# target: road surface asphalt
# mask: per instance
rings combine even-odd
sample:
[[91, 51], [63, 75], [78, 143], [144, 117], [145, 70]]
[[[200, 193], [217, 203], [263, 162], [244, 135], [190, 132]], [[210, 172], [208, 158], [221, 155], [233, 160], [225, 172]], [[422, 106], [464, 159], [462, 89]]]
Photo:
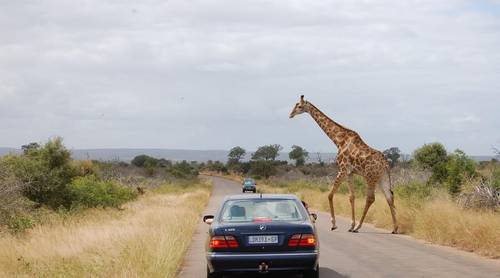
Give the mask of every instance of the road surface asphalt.
[[[320, 241], [320, 277], [419, 277], [500, 277], [500, 260], [487, 259], [470, 253], [450, 248], [430, 244], [402, 235], [392, 235], [389, 231], [375, 228], [369, 224], [365, 224], [358, 234], [347, 232], [351, 220], [341, 217], [337, 217], [338, 230], [330, 231], [329, 215], [325, 213], [318, 213], [317, 227]], [[204, 246], [208, 229], [208, 225], [202, 222], [200, 216], [200, 221], [178, 277], [183, 278], [195, 278], [206, 277], [206, 261], [204, 255]], [[214, 214], [224, 197], [228, 195], [241, 193], [241, 185], [233, 181], [212, 176], [213, 186], [212, 195], [204, 214]], [[270, 276], [257, 275], [247, 277], [284, 277], [279, 275]], [[240, 275], [234, 275], [230, 277], [243, 277]]]

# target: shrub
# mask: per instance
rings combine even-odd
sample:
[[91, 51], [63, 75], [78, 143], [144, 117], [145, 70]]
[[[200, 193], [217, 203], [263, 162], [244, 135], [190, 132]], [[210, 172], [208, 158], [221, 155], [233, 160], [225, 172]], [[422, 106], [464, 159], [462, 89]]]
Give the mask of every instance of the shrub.
[[75, 170], [75, 174], [79, 176], [92, 175], [98, 175], [99, 173], [99, 169], [97, 165], [95, 165], [93, 161], [89, 160], [73, 160], [72, 165]]
[[155, 159], [146, 159], [143, 165], [145, 172], [146, 176], [152, 177], [155, 174], [157, 166], [158, 166], [158, 161]]
[[449, 159], [446, 165], [447, 174], [447, 178], [446, 182], [448, 190], [451, 195], [457, 195], [461, 190], [461, 186], [467, 177], [474, 177], [476, 174], [476, 164], [473, 160], [466, 156], [464, 152], [460, 150], [456, 150], [453, 154], [449, 156]]
[[177, 178], [193, 178], [197, 176], [198, 176], [198, 171], [191, 165], [186, 161], [182, 161], [174, 164], [168, 168], [167, 169], [167, 173]]
[[207, 170], [222, 173], [228, 173], [228, 170], [224, 164], [219, 161], [215, 161], [215, 162], [209, 160], [205, 166]]
[[23, 193], [27, 198], [41, 205], [47, 205], [53, 208], [57, 208], [61, 206], [69, 208], [71, 204], [71, 199], [66, 187], [77, 173], [71, 164], [70, 152], [63, 146], [61, 138], [56, 138], [48, 141], [43, 147], [36, 148], [34, 147], [25, 149], [25, 154], [20, 156], [9, 156], [5, 158], [5, 162], [17, 178], [29, 186], [24, 187]]
[[9, 224], [13, 218], [27, 210], [29, 206], [29, 202], [22, 196], [22, 192], [26, 185], [22, 181], [16, 177], [8, 167], [3, 159], [0, 159], [0, 225]]
[[34, 222], [32, 218], [26, 215], [14, 215], [16, 216], [11, 216], [7, 223], [7, 226], [11, 232], [15, 234], [17, 233], [21, 233], [33, 227], [34, 226]]
[[498, 166], [493, 169], [492, 174], [491, 183], [493, 188], [494, 188], [498, 191], [500, 191], [500, 166], [499, 168]]
[[142, 154], [135, 157], [134, 158], [130, 163], [138, 167], [146, 167], [147, 165], [156, 167], [158, 163], [158, 160], [155, 158], [151, 157], [147, 155]]
[[273, 161], [261, 160], [257, 160], [255, 161], [251, 161], [250, 164], [250, 174], [253, 176], [259, 176], [263, 177], [268, 178], [276, 173], [276, 163]]
[[415, 181], [410, 181], [409, 183], [403, 184], [396, 186], [394, 190], [396, 195], [399, 199], [403, 200], [408, 203], [413, 204], [421, 204], [427, 199], [431, 196], [432, 192], [431, 187], [427, 184], [421, 182]]
[[133, 189], [123, 186], [111, 181], [100, 181], [94, 176], [87, 176], [83, 177], [79, 177], [73, 180], [69, 187], [72, 198], [72, 207], [84, 207], [88, 208], [93, 207], [118, 207], [126, 202], [136, 198], [137, 194]]

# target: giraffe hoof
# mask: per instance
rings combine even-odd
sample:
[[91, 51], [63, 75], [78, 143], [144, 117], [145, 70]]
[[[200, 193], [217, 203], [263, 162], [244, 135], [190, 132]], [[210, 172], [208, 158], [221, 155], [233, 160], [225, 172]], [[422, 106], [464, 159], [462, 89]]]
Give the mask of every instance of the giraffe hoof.
[[337, 229], [337, 226], [332, 226], [331, 228], [331, 232], [332, 231]]
[[390, 233], [394, 234], [398, 234], [398, 232], [397, 231], [393, 231]]
[[352, 230], [352, 233], [358, 233], [360, 231], [356, 230]]
[[352, 228], [347, 231], [349, 232], [353, 232], [353, 229]]

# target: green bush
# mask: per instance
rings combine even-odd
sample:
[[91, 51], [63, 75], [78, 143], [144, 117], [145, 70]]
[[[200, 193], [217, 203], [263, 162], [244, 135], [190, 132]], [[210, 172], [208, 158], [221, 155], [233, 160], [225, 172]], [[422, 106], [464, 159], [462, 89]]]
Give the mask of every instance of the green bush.
[[256, 160], [250, 162], [250, 174], [253, 176], [259, 176], [267, 178], [276, 174], [277, 168], [276, 170], [276, 165], [275, 161], [265, 160]]
[[147, 155], [142, 154], [135, 157], [134, 158], [131, 162], [131, 164], [136, 166], [139, 167], [144, 167], [149, 166], [156, 167], [159, 161], [155, 158], [151, 157]]
[[79, 177], [73, 180], [69, 186], [69, 190], [72, 197], [72, 207], [84, 207], [88, 208], [93, 207], [118, 207], [126, 202], [134, 199], [137, 197], [137, 193], [132, 189], [110, 181], [99, 181], [95, 176], [86, 176], [84, 177]]
[[186, 161], [182, 161], [174, 164], [167, 168], [167, 173], [177, 178], [186, 179], [190, 179], [194, 178], [198, 176], [198, 170]]
[[432, 188], [427, 184], [416, 181], [412, 181], [408, 183], [396, 186], [394, 190], [397, 197], [403, 200], [418, 203], [430, 197], [432, 192]]
[[414, 151], [413, 156], [416, 163], [421, 167], [432, 171], [431, 181], [439, 183], [446, 181], [447, 177], [446, 164], [448, 159], [446, 150], [442, 144], [438, 143], [433, 143], [429, 144], [426, 144]]
[[16, 156], [7, 156], [4, 161], [17, 178], [27, 185], [22, 192], [27, 198], [41, 205], [47, 205], [53, 208], [57, 208], [61, 206], [69, 208], [71, 204], [71, 197], [68, 193], [67, 186], [78, 173], [71, 164], [70, 152], [63, 146], [61, 138], [56, 138], [48, 141], [43, 147], [38, 147], [34, 146], [26, 149], [24, 155]]
[[447, 175], [446, 186], [447, 184], [448, 192], [452, 195], [456, 195], [461, 191], [461, 187], [463, 183], [467, 177], [474, 177], [476, 174], [476, 164], [471, 158], [467, 157], [465, 153], [461, 150], [457, 150], [449, 156], [449, 159], [446, 165]]
[[24, 232], [24, 231], [33, 227], [34, 225], [34, 221], [29, 216], [23, 215], [15, 215], [10, 218], [7, 224], [7, 226], [11, 232], [15, 234]]
[[496, 190], [500, 191], [500, 166], [499, 168], [498, 166], [494, 168], [492, 172], [492, 185]]

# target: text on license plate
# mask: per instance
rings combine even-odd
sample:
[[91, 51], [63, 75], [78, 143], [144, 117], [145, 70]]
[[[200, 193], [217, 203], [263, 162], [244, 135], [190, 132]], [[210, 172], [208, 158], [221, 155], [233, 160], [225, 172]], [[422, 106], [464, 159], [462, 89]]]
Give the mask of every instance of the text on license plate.
[[248, 239], [249, 244], [269, 244], [278, 243], [278, 236], [276, 235], [260, 235], [256, 236], [249, 236]]

